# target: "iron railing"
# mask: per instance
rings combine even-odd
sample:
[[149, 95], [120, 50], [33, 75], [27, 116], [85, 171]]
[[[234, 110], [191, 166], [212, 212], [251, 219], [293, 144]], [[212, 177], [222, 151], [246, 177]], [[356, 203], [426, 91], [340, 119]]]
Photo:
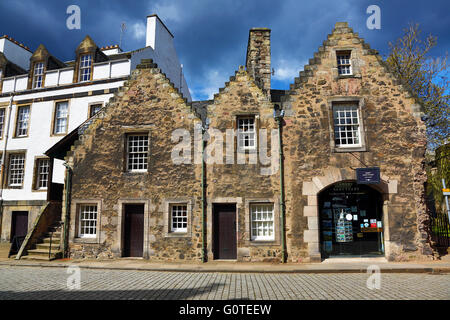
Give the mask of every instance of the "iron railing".
[[437, 212], [431, 216], [431, 236], [432, 240], [437, 246], [442, 247], [450, 247], [450, 226], [447, 214]]

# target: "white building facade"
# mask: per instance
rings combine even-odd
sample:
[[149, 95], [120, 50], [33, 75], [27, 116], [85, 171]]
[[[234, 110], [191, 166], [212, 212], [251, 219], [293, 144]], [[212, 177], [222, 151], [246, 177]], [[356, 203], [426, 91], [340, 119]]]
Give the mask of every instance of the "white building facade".
[[[47, 191], [50, 183], [63, 184], [65, 169], [62, 161], [56, 160], [53, 167], [45, 153], [48, 149], [87, 120], [106, 104], [116, 91], [124, 84], [131, 72], [142, 59], [152, 59], [190, 103], [191, 98], [173, 42], [173, 36], [157, 15], [149, 15], [147, 19], [146, 46], [140, 49], [123, 53], [118, 46], [99, 48], [88, 35], [77, 48], [74, 61], [63, 62], [51, 55], [42, 44], [33, 52], [6, 35], [0, 38], [0, 158], [2, 162], [0, 194], [0, 242], [10, 242], [14, 236], [22, 236], [30, 229], [43, 206], [47, 203], [48, 197]], [[51, 175], [53, 181], [48, 181]]]

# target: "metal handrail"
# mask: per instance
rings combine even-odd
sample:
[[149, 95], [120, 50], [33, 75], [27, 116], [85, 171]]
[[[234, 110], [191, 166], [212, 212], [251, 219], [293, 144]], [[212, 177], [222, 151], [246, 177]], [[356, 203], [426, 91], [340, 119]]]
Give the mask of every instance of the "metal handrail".
[[49, 252], [49, 260], [51, 257], [51, 251], [52, 243], [53, 231], [51, 231], [50, 239]]

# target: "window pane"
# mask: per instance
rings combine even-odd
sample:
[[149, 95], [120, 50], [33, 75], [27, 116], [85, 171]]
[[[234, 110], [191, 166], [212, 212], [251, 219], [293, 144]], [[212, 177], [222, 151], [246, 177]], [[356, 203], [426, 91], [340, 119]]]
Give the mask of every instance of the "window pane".
[[147, 133], [142, 135], [128, 135], [127, 144], [127, 149], [128, 153], [127, 160], [128, 158], [128, 163], [127, 167], [129, 171], [147, 171], [148, 153], [148, 137]]
[[9, 177], [8, 182], [9, 186], [21, 186], [23, 182], [24, 174], [25, 154], [11, 154], [10, 156], [9, 167]]
[[67, 125], [68, 107], [68, 102], [59, 102], [56, 104], [55, 115], [55, 124], [54, 133], [57, 134], [62, 133], [66, 133], [67, 129]]
[[44, 189], [48, 187], [49, 164], [49, 159], [39, 159], [37, 165], [37, 173], [36, 180], [37, 178], [36, 185], [37, 189]]
[[40, 62], [35, 64], [33, 76], [33, 88], [41, 88], [43, 84], [44, 67], [44, 63]]
[[187, 204], [183, 204], [177, 205], [179, 204], [175, 205], [171, 205], [171, 217], [172, 221], [171, 225], [172, 225], [171, 231], [174, 232], [187, 232]]
[[5, 116], [5, 110], [6, 109], [2, 108], [0, 110], [0, 137], [3, 136], [3, 132]]
[[250, 206], [251, 216], [251, 234], [252, 240], [274, 240], [274, 221], [273, 204], [255, 204]]
[[336, 146], [359, 146], [360, 142], [359, 136], [360, 136], [359, 122], [358, 107], [357, 105], [337, 105], [333, 106], [334, 126], [335, 138], [335, 142]]
[[79, 213], [79, 237], [96, 237], [97, 231], [97, 205], [81, 205]]
[[79, 77], [81, 82], [86, 81], [90, 81], [91, 79], [91, 73], [92, 59], [91, 55], [82, 55], [80, 59], [80, 77]]
[[29, 115], [30, 107], [28, 106], [18, 107], [17, 125], [16, 128], [16, 136], [26, 136], [28, 132], [28, 127]]
[[238, 147], [242, 149], [256, 149], [256, 138], [255, 121], [255, 117], [243, 117], [238, 119]]

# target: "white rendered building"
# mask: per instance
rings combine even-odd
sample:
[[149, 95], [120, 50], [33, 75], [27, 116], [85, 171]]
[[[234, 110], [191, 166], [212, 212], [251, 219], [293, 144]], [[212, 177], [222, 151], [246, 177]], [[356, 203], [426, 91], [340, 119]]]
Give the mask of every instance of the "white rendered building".
[[62, 161], [56, 160], [53, 167], [44, 153], [56, 143], [83, 123], [108, 102], [115, 92], [122, 86], [133, 69], [144, 59], [152, 59], [180, 91], [187, 100], [192, 101], [173, 43], [173, 35], [156, 15], [149, 15], [147, 19], [146, 47], [123, 53], [118, 46], [99, 48], [88, 35], [75, 50], [75, 57], [73, 61], [63, 62], [50, 54], [42, 44], [33, 53], [26, 47], [7, 36], [0, 37], [0, 158], [2, 162], [0, 193], [0, 242], [10, 242], [14, 236], [24, 236], [32, 226], [38, 214], [48, 200], [49, 170], [53, 170], [52, 184], [63, 184], [65, 168]]

